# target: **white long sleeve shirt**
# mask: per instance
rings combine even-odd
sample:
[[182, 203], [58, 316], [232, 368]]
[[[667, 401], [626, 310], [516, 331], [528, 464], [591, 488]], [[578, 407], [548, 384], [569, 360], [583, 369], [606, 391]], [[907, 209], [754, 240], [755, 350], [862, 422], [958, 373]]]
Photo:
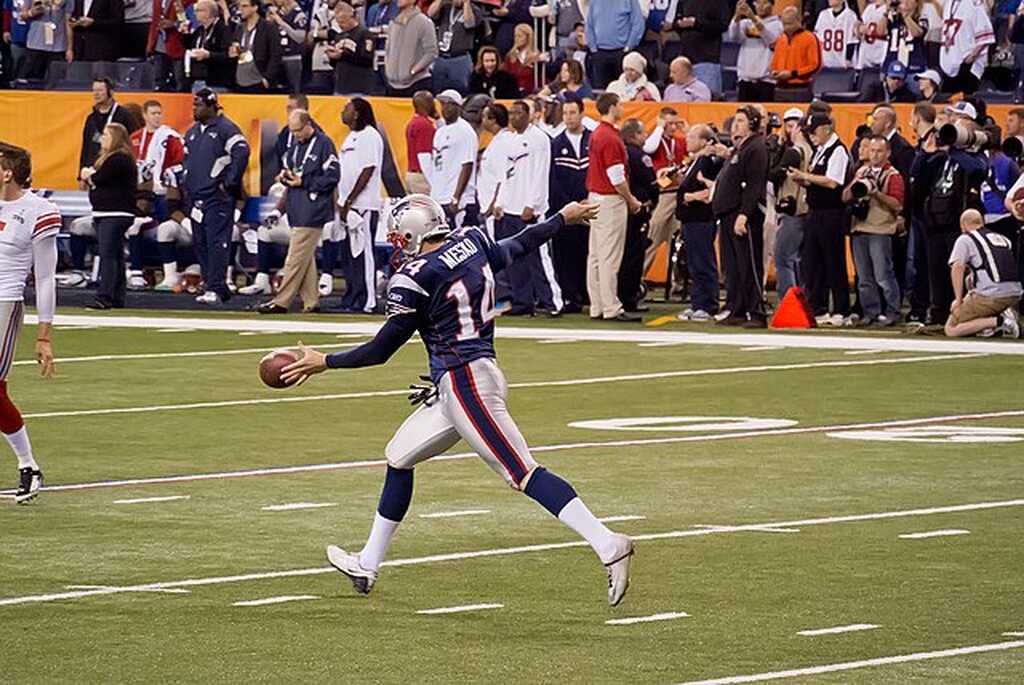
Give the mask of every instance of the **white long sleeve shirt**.
[[761, 35], [756, 37], [748, 35], [748, 31], [754, 28], [754, 24], [749, 18], [740, 21], [732, 20], [726, 33], [728, 41], [739, 43], [740, 47], [737, 63], [738, 81], [753, 82], [766, 80], [770, 73], [770, 67], [773, 56], [773, 45], [783, 33], [782, 20], [775, 15], [762, 19]]
[[548, 185], [551, 155], [550, 138], [537, 127], [530, 125], [522, 134], [513, 133], [514, 137], [509, 148], [506, 178], [500, 189], [497, 204], [506, 214], [521, 215], [526, 207], [531, 207], [538, 218], [547, 213], [549, 198], [549, 189]]

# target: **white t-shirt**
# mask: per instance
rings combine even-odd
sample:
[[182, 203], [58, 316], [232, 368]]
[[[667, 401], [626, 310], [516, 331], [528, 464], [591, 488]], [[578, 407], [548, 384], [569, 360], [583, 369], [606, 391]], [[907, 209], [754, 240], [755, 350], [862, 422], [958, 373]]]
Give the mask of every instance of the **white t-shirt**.
[[982, 268], [986, 260], [997, 269], [991, 254], [992, 244], [1008, 249], [1012, 249], [1009, 239], [999, 233], [989, 233], [987, 237], [972, 231], [978, 239], [982, 241], [984, 247], [989, 253], [984, 260], [973, 238], [967, 234], [960, 235], [955, 242], [948, 261], [950, 266], [959, 261], [974, 273], [974, 291], [979, 295], [992, 298], [1018, 297], [1022, 294], [1021, 281], [994, 281], [986, 269]]
[[[957, 75], [966, 57], [979, 45], [992, 45], [995, 41], [994, 31], [989, 16], [989, 12], [982, 0], [946, 0], [943, 17], [943, 40], [940, 50], [940, 67], [947, 76], [953, 77]], [[971, 72], [975, 77], [980, 78], [988, 63], [988, 50], [982, 50], [971, 66]]]
[[381, 169], [383, 162], [383, 140], [379, 132], [374, 127], [368, 126], [362, 130], [350, 132], [343, 143], [339, 153], [341, 171], [338, 186], [338, 204], [344, 203], [364, 169], [373, 166], [374, 170], [365, 188], [355, 199], [352, 205], [352, 209], [369, 210], [379, 210], [381, 206]]
[[[842, 146], [837, 146], [832, 152], [827, 162], [827, 166], [825, 176], [841, 186], [846, 183], [847, 171], [849, 164], [849, 155], [846, 149]], [[829, 140], [816, 151], [815, 155], [812, 159], [810, 166], [812, 168], [821, 162], [821, 157], [839, 140], [837, 135], [833, 133]]]
[[920, 4], [921, 8], [920, 18], [927, 20], [928, 29], [925, 34], [925, 42], [942, 43], [943, 23], [940, 13], [932, 3], [923, 0]]
[[464, 165], [468, 163], [473, 165], [469, 180], [459, 200], [459, 207], [464, 208], [475, 201], [476, 195], [475, 184], [476, 168], [476, 159], [479, 146], [478, 136], [470, 124], [461, 117], [453, 123], [445, 125], [437, 129], [433, 141], [432, 167], [429, 179], [431, 186], [431, 197], [440, 204], [447, 205], [451, 203], [458, 186], [458, 182]]
[[529, 125], [522, 134], [513, 133], [514, 137], [509, 148], [507, 177], [500, 190], [498, 204], [508, 214], [520, 216], [528, 205], [538, 218], [546, 213], [548, 208], [551, 149], [550, 139], [537, 126]]
[[888, 4], [880, 6], [873, 3], [865, 8], [862, 17], [862, 25], [866, 27], [867, 33], [860, 41], [858, 60], [858, 67], [862, 69], [867, 68], [877, 68], [881, 66], [885, 59], [888, 49], [888, 34], [881, 30], [881, 25], [885, 19], [888, 11]]
[[59, 232], [62, 224], [59, 210], [51, 201], [26, 191], [20, 199], [12, 201], [0, 201], [0, 302], [23, 301], [25, 284], [34, 262], [34, 246], [48, 239], [53, 239]]
[[509, 147], [514, 139], [515, 135], [510, 129], [503, 129], [496, 134], [484, 149], [481, 158], [477, 178], [477, 184], [478, 204], [481, 212], [485, 212], [491, 205], [499, 185], [506, 179], [509, 153]]
[[856, 31], [858, 20], [857, 16], [847, 5], [837, 16], [829, 6], [819, 12], [814, 31], [820, 44], [822, 57], [822, 66], [826, 68], [848, 68], [852, 66], [847, 56], [848, 45], [859, 43], [859, 38]]

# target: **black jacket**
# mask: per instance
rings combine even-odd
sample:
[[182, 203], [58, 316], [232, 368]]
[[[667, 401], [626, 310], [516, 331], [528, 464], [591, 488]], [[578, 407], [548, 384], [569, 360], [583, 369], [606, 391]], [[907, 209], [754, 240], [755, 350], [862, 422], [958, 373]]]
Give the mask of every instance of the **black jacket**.
[[[242, 46], [251, 50], [254, 64], [264, 78], [272, 85], [278, 78], [281, 68], [281, 50], [278, 30], [276, 25], [266, 20], [260, 20], [257, 25], [255, 36], [252, 41], [252, 46]], [[244, 33], [244, 28], [240, 23], [235, 29], [231, 41], [241, 44]], [[237, 64], [237, 60], [229, 58], [233, 64]]]
[[[702, 63], [721, 63], [721, 36], [728, 28], [731, 18], [731, 13], [727, 3], [720, 0], [679, 0], [674, 25], [680, 36], [680, 54], [690, 59], [693, 64]], [[693, 17], [697, 20], [693, 27], [680, 28], [677, 21], [685, 17]]]
[[128, 110], [115, 103], [113, 111], [102, 113], [94, 106], [84, 123], [82, 137], [82, 146], [80, 152], [79, 169], [93, 165], [100, 152], [100, 138], [107, 123], [119, 123], [125, 126], [130, 134], [138, 128]]
[[123, 40], [119, 34], [124, 25], [124, 7], [123, 0], [93, 0], [88, 13], [84, 12], [84, 0], [75, 0], [72, 17], [77, 18], [88, 17], [95, 21], [90, 27], [74, 27], [73, 35], [74, 58], [76, 62], [95, 61], [116, 61], [120, 56], [120, 50]]
[[231, 30], [221, 19], [217, 19], [209, 28], [198, 27], [188, 36], [188, 48], [203, 48], [211, 54], [209, 58], [201, 61], [189, 60], [189, 71], [188, 78], [192, 81], [204, 80], [209, 86], [230, 87], [234, 82], [235, 60], [229, 58], [227, 52], [233, 37]]
[[90, 186], [89, 197], [93, 212], [120, 212], [134, 215], [136, 192], [138, 184], [138, 172], [135, 159], [131, 156], [123, 153], [116, 153], [106, 159], [91, 177], [89, 181]]
[[516, 99], [520, 97], [520, 92], [517, 80], [513, 75], [498, 68], [495, 73], [490, 76], [486, 76], [474, 70], [470, 80], [470, 92], [474, 94], [484, 94], [494, 99]]
[[337, 32], [333, 28], [329, 30], [329, 41], [334, 44], [343, 41], [352, 41], [355, 50], [345, 49], [339, 59], [331, 61], [335, 71], [335, 94], [353, 94], [366, 95], [374, 92], [378, 84], [377, 75], [373, 68], [375, 38], [363, 25], [358, 25], [348, 31]]
[[759, 205], [763, 205], [765, 201], [769, 161], [767, 148], [764, 137], [760, 135], [755, 135], [746, 139], [725, 164], [718, 177], [712, 200], [712, 209], [717, 218], [737, 212], [742, 213], [751, 221], [760, 211]]
[[648, 203], [656, 198], [656, 176], [650, 158], [643, 150], [641, 146], [630, 144], [626, 144], [629, 165], [628, 172], [628, 178], [630, 190], [635, 197], [642, 203]]
[[711, 202], [692, 202], [688, 204], [683, 201], [684, 194], [699, 192], [707, 188], [700, 179], [701, 174], [707, 180], [715, 180], [723, 165], [723, 160], [717, 156], [705, 155], [697, 158], [683, 175], [678, 189], [676, 217], [683, 223], [710, 223], [714, 221]]

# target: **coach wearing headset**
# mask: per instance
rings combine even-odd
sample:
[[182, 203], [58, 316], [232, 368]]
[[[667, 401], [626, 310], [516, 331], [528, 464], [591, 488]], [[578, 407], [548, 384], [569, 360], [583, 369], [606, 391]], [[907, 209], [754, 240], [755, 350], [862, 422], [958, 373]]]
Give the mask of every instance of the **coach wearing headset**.
[[752, 105], [739, 108], [732, 120], [731, 133], [733, 147], [732, 153], [717, 178], [713, 189], [712, 208], [718, 228], [722, 266], [728, 287], [725, 307], [731, 314], [719, 323], [747, 328], [766, 328], [766, 318], [762, 294], [763, 270], [763, 222], [769, 158], [764, 137], [761, 133], [762, 113]]

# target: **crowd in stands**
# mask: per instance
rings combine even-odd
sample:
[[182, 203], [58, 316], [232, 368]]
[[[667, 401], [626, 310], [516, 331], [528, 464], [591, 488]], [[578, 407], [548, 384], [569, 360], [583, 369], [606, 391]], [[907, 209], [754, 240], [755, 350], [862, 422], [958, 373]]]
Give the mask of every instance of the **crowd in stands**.
[[625, 99], [688, 102], [728, 99], [750, 102], [810, 102], [815, 92], [830, 91], [833, 98], [866, 102], [935, 101], [945, 92], [1018, 91], [1024, 62], [1024, 4], [1016, 0], [479, 0], [52, 0], [3, 0], [3, 83], [32, 85], [45, 78], [51, 62], [147, 60], [153, 64], [156, 91], [185, 91], [208, 87], [216, 91], [409, 96], [418, 90], [474, 92], [498, 99], [572, 91], [587, 99], [608, 88]]

